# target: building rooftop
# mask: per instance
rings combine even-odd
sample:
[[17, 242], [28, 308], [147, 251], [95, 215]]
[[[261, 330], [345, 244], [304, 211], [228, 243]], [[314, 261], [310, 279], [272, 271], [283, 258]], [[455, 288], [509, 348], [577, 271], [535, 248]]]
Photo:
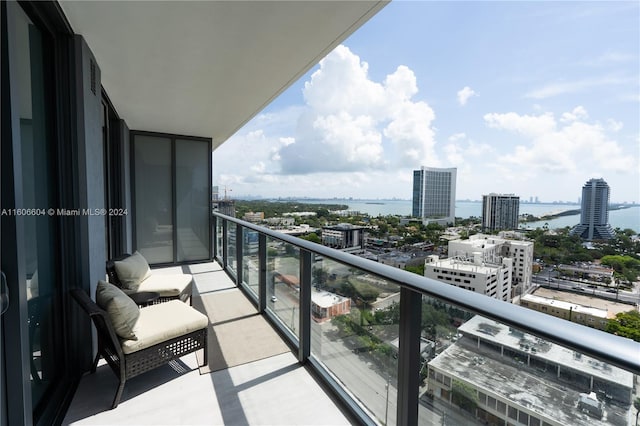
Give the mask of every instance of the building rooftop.
[[606, 404], [604, 417], [600, 420], [592, 417], [577, 408], [581, 393], [558, 381], [546, 380], [534, 369], [527, 369], [504, 363], [497, 354], [496, 359], [485, 352], [479, 353], [474, 347], [474, 343], [462, 338], [456, 344], [452, 345], [428, 364], [448, 375], [470, 383], [480, 391], [489, 394], [495, 394], [505, 400], [514, 402], [538, 414], [540, 418], [553, 419], [556, 423], [578, 426], [627, 425], [628, 410], [613, 404]]
[[327, 226], [323, 226], [322, 229], [337, 230], [355, 230], [366, 229], [366, 227], [351, 224], [347, 223], [340, 223], [336, 225]]
[[529, 334], [513, 330], [507, 326], [480, 316], [475, 316], [459, 327], [458, 331], [465, 335], [477, 337], [483, 340], [496, 343], [504, 347], [549, 361], [556, 365], [578, 371], [598, 378], [606, 382], [612, 382], [633, 389], [634, 375], [630, 372], [583, 355], [577, 356], [575, 352], [567, 348], [544, 340]]
[[453, 258], [448, 258], [446, 259], [441, 259], [432, 263], [427, 263], [425, 266], [439, 267], [458, 270], [468, 272], [473, 272], [483, 274], [490, 274], [495, 272], [502, 265], [483, 263], [476, 263]]
[[570, 310], [574, 313], [578, 314], [581, 313], [595, 317], [598, 317], [604, 319], [615, 317], [615, 314], [609, 314], [607, 310], [594, 307], [586, 306], [566, 301], [552, 299], [532, 294], [528, 294], [521, 297], [522, 300], [545, 305], [558, 307], [559, 309]]
[[334, 293], [324, 291], [320, 292], [312, 290], [311, 297], [313, 303], [323, 308], [328, 308], [339, 303], [341, 303], [349, 299], [345, 297], [338, 295]]
[[617, 302], [613, 300], [600, 298], [589, 294], [589, 290], [587, 289], [584, 294], [578, 294], [573, 292], [561, 291], [548, 288], [539, 287], [531, 294], [544, 298], [567, 302], [583, 306], [607, 311], [609, 315], [614, 317], [618, 313], [627, 312], [635, 309], [633, 305]]

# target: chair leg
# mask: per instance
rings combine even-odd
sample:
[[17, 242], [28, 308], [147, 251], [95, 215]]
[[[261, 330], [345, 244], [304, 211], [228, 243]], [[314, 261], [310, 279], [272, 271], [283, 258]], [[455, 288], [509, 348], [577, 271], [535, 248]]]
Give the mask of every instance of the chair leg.
[[126, 378], [121, 378], [120, 383], [115, 396], [113, 402], [111, 409], [115, 409], [118, 405], [120, 401], [124, 389]]
[[203, 354], [203, 363], [202, 367], [204, 367], [208, 365], [208, 351], [207, 334], [205, 333], [203, 349], [204, 353]]

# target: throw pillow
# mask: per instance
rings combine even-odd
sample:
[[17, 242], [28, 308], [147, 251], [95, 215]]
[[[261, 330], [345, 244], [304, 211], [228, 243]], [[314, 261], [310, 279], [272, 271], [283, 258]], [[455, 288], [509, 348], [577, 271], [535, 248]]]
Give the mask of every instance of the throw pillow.
[[136, 290], [140, 283], [150, 275], [150, 268], [145, 258], [137, 251], [134, 254], [121, 261], [115, 261], [114, 264], [117, 275], [124, 289]]
[[99, 281], [96, 291], [96, 304], [106, 311], [117, 335], [124, 339], [137, 340], [134, 329], [140, 314], [140, 310], [134, 301], [115, 285], [103, 281]]

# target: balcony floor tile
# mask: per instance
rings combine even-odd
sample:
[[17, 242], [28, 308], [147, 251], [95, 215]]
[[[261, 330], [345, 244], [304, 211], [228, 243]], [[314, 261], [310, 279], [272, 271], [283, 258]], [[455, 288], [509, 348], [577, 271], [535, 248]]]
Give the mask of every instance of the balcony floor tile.
[[[203, 375], [199, 373], [195, 354], [189, 354], [176, 361], [127, 381], [120, 404], [115, 410], [109, 409], [119, 381], [108, 366], [102, 362], [95, 374], [87, 374], [83, 377], [62, 424], [95, 425], [125, 425], [130, 424], [177, 425], [181, 424], [242, 425], [345, 425], [350, 423], [340, 409], [306, 369], [298, 363], [293, 353], [289, 352], [283, 354]], [[236, 287], [217, 263], [183, 266], [183, 271], [193, 273], [195, 280], [194, 294], [204, 294]], [[166, 268], [172, 272], [178, 272], [173, 268]]]

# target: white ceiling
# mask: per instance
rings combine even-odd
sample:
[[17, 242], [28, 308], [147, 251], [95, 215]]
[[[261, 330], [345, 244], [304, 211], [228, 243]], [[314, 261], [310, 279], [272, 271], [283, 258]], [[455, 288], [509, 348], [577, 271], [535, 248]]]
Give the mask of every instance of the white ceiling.
[[131, 129], [172, 133], [213, 138], [215, 149], [341, 42], [386, 5], [387, 1], [133, 1], [74, 1], [60, 0], [60, 4], [74, 31], [84, 37], [95, 56], [102, 73], [102, 84], [119, 114]]

